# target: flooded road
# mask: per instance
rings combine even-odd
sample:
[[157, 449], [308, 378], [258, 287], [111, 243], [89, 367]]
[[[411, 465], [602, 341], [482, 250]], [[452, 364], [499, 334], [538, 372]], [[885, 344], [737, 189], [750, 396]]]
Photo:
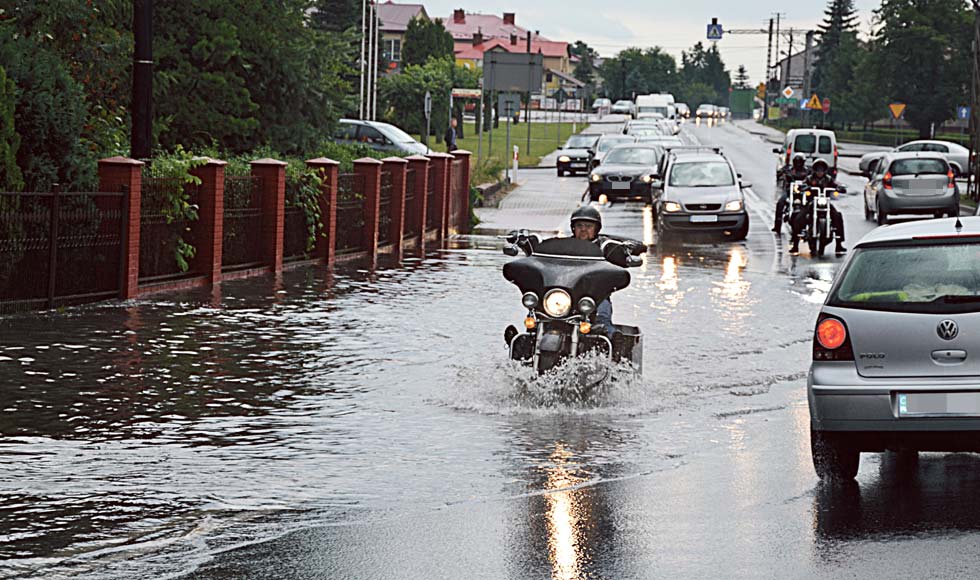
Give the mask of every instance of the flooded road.
[[[0, 329], [0, 577], [49, 578], [728, 578], [893, 577], [899, 574], [951, 575], [975, 567], [980, 511], [970, 507], [980, 484], [975, 456], [925, 454], [909, 478], [893, 476], [903, 469], [889, 456], [866, 456], [855, 487], [829, 491], [818, 485], [810, 463], [805, 383], [815, 316], [839, 261], [790, 260], [767, 230], [772, 188], [767, 146], [730, 127], [686, 129], [700, 141], [723, 143], [754, 186], [752, 231], [744, 244], [706, 243], [650, 251], [629, 287], [613, 296], [616, 320], [645, 330], [643, 376], [620, 380], [584, 402], [562, 401], [553, 382], [536, 380], [508, 361], [502, 331], [523, 318], [519, 291], [503, 279], [499, 239], [474, 235], [396, 270], [289, 271], [281, 281], [251, 279], [223, 284], [219, 293], [197, 292], [4, 318]], [[641, 205], [627, 204], [605, 208], [606, 231], [642, 239], [652, 238], [652, 220]]]

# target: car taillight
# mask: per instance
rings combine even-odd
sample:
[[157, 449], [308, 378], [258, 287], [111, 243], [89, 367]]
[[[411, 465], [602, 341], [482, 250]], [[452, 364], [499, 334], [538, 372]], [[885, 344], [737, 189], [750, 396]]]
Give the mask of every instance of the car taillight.
[[892, 184], [892, 174], [887, 171], [882, 180], [883, 187], [886, 189], [893, 189]]
[[846, 326], [842, 320], [828, 315], [821, 315], [816, 327], [813, 348], [813, 361], [853, 361], [854, 357], [848, 332]]
[[790, 165], [792, 154], [792, 147], [791, 145], [787, 147], [786, 160], [785, 165]]
[[947, 174], [948, 180], [948, 187], [952, 188], [953, 187], [955, 186], [955, 177], [954, 173], [951, 169]]

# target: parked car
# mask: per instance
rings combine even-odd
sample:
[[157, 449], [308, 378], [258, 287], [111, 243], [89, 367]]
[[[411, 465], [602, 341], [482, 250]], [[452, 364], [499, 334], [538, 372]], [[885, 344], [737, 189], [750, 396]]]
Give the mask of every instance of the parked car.
[[866, 220], [875, 219], [880, 226], [886, 224], [890, 215], [899, 214], [933, 214], [937, 217], [947, 216], [954, 217], [959, 215], [959, 192], [951, 166], [940, 153], [888, 153], [875, 164], [875, 169], [864, 189], [864, 211]]
[[618, 145], [607, 153], [601, 165], [593, 169], [589, 177], [589, 192], [591, 201], [598, 201], [604, 194], [609, 201], [618, 199], [639, 198], [649, 203], [653, 201], [651, 184], [658, 175], [658, 168], [663, 151], [662, 147], [656, 145], [636, 144]]
[[607, 98], [597, 98], [594, 102], [592, 107], [594, 111], [599, 112], [601, 109], [610, 110], [612, 106], [611, 100]]
[[631, 135], [609, 134], [602, 134], [599, 138], [595, 145], [591, 169], [601, 164], [606, 154], [616, 146], [636, 142], [636, 137]]
[[593, 151], [598, 135], [572, 135], [559, 151], [559, 155], [557, 161], [557, 175], [560, 177], [568, 173], [574, 175], [579, 172], [588, 172]]
[[623, 114], [632, 116], [634, 113], [634, 105], [632, 101], [626, 100], [618, 100], [612, 105], [611, 112], [617, 114]]
[[780, 156], [780, 164], [789, 165], [794, 154], [799, 153], [806, 155], [806, 166], [810, 167], [816, 159], [823, 159], [829, 166], [833, 175], [837, 174], [838, 147], [835, 133], [829, 130], [813, 129], [792, 129], [785, 135], [782, 147], [773, 149], [773, 152]]
[[365, 120], [341, 119], [334, 134], [334, 140], [339, 143], [350, 144], [361, 144], [380, 151], [390, 151], [394, 153], [422, 154], [431, 152], [425, 145], [415, 140], [412, 136], [393, 125], [387, 123]]
[[[935, 140], [920, 140], [910, 142], [892, 149], [893, 152], [926, 152], [941, 153], [949, 163], [957, 177], [964, 175], [969, 165], [969, 150], [965, 147], [955, 143]], [[859, 169], [864, 176], [869, 176], [874, 169], [873, 164], [884, 156], [889, 151], [881, 151], [864, 154], [859, 161]]]
[[980, 451], [980, 356], [980, 244], [980, 217], [918, 221], [875, 229], [857, 243], [835, 278], [816, 323], [807, 388], [808, 394], [812, 459], [817, 473], [823, 479], [850, 480], [858, 470], [861, 453], [893, 450], [914, 454], [920, 451]]
[[742, 190], [751, 186], [743, 182], [734, 167], [718, 148], [693, 147], [669, 148], [665, 162], [664, 179], [653, 184], [654, 195], [657, 199], [655, 210], [658, 239], [662, 244], [679, 235], [695, 233], [707, 234], [718, 233], [736, 240], [746, 239], [749, 228], [749, 219]]

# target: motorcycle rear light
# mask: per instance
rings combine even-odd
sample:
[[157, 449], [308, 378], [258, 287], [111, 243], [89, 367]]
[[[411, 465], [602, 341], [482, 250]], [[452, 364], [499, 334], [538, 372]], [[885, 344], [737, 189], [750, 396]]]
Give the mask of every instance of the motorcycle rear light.
[[889, 190], [893, 189], [892, 182], [892, 174], [887, 171], [882, 180], [883, 187]]
[[813, 361], [854, 361], [854, 356], [846, 326], [842, 320], [828, 315], [822, 315], [818, 321], [815, 332], [815, 337], [813, 345]]

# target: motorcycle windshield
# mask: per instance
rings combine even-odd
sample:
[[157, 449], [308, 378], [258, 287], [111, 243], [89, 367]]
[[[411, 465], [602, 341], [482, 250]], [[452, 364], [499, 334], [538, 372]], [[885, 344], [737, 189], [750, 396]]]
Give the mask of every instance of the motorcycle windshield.
[[503, 273], [506, 279], [518, 286], [522, 293], [533, 292], [541, 299], [549, 289], [560, 288], [568, 291], [575, 303], [587, 295], [598, 303], [606, 299], [614, 292], [630, 285], [630, 276], [627, 271], [606, 261], [598, 244], [572, 238], [554, 238], [538, 244], [533, 255], [509, 262], [504, 266]]

